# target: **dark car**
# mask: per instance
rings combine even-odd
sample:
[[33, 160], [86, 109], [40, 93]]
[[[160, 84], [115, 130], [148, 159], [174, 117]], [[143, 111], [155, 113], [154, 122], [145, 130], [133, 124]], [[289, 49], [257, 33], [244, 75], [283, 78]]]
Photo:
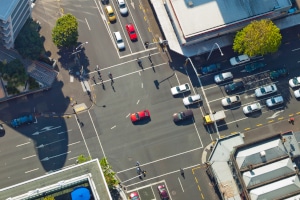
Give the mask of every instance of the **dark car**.
[[279, 68], [274, 70], [270, 72], [269, 77], [270, 75], [270, 79], [274, 80], [279, 78], [288, 76], [289, 74], [288, 70], [287, 69], [287, 68], [282, 67], [284, 68]]
[[188, 119], [193, 117], [193, 111], [189, 109], [186, 110], [181, 112], [175, 113], [173, 115], [173, 121], [176, 122], [177, 122]]
[[244, 84], [243, 81], [239, 81], [235, 82], [225, 85], [224, 88], [226, 92], [227, 93], [231, 93], [233, 92], [241, 89], [244, 88]]
[[0, 134], [6, 133], [5, 132], [5, 130], [2, 124], [0, 124]]
[[260, 62], [255, 62], [253, 63], [247, 64], [245, 67], [246, 72], [250, 73], [255, 71], [257, 70], [261, 70], [261, 67], [262, 69], [265, 65], [264, 63]]
[[160, 185], [156, 188], [158, 188], [158, 191], [162, 200], [169, 200], [169, 196], [167, 191], [165, 187], [165, 185]]
[[201, 72], [203, 74], [207, 74], [219, 71], [221, 69], [221, 65], [218, 63], [216, 64], [212, 64], [208, 66], [202, 67]]

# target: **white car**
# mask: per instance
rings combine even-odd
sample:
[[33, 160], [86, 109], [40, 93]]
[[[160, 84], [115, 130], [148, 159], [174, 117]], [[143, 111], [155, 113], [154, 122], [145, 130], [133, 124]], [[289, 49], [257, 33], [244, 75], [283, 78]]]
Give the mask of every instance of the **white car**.
[[250, 57], [249, 59], [248, 55], [239, 55], [239, 56], [231, 58], [230, 61], [231, 65], [233, 66], [237, 65], [250, 61]]
[[127, 15], [128, 14], [128, 10], [124, 0], [117, 0], [118, 6], [119, 4], [120, 13], [123, 15]]
[[189, 91], [190, 91], [190, 87], [188, 83], [187, 83], [171, 88], [171, 91], [172, 95], [175, 95]]
[[220, 83], [225, 81], [233, 79], [233, 76], [231, 72], [224, 72], [226, 73], [222, 73], [215, 75], [214, 79], [216, 83]]
[[125, 45], [121, 36], [120, 32], [113, 32], [113, 35], [117, 46], [119, 50], [125, 49]]
[[300, 98], [300, 89], [296, 90], [295, 89], [294, 94], [295, 98]]
[[244, 114], [249, 114], [254, 112], [257, 111], [261, 110], [261, 106], [260, 103], [253, 103], [255, 104], [248, 105], [243, 107], [243, 110]]
[[289, 83], [290, 87], [292, 88], [300, 86], [300, 77], [295, 77], [291, 79], [290, 78]]
[[225, 106], [230, 106], [234, 104], [238, 103], [242, 100], [240, 100], [240, 96], [236, 95], [236, 96], [227, 97], [221, 100], [222, 106], [227, 107]]
[[277, 92], [277, 88], [275, 84], [269, 84], [271, 85], [267, 85], [256, 89], [255, 92], [256, 97], [260, 97], [271, 94]]
[[197, 94], [183, 98], [183, 102], [185, 106], [186, 106], [202, 101], [201, 95], [200, 94]]
[[282, 96], [275, 96], [277, 97], [273, 97], [271, 98], [266, 100], [266, 105], [269, 107], [275, 106], [283, 103], [284, 101]]

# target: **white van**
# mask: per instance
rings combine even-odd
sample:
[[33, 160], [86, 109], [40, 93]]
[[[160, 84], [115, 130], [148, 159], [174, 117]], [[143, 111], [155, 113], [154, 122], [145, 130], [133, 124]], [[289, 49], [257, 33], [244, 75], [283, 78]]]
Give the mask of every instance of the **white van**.
[[113, 32], [113, 35], [117, 46], [119, 50], [121, 50], [125, 48], [125, 45], [121, 36], [120, 32]]
[[128, 10], [126, 4], [125, 5], [125, 0], [117, 0], [118, 5], [120, 10], [120, 13], [123, 15], [127, 15], [128, 14]]

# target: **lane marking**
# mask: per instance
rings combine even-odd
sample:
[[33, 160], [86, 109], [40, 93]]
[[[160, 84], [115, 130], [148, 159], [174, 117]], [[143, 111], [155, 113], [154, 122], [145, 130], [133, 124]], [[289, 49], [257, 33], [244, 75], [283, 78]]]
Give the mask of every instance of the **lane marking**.
[[125, 117], [127, 118], [132, 114], [130, 113]]
[[258, 124], [255, 126], [259, 127], [263, 125], [264, 124]]
[[136, 104], [139, 104], [140, 100], [138, 100]]
[[25, 173], [29, 173], [40, 169], [38, 168], [31, 170], [25, 172]]
[[20, 144], [15, 147], [20, 147], [27, 144], [30, 144], [30, 142], [25, 142], [27, 143]]
[[143, 83], [141, 83], [141, 88], [143, 88]]
[[91, 30], [91, 29], [88, 22], [86, 18], [85, 19], [85, 20], [89, 30]]
[[280, 120], [284, 119], [284, 117], [280, 117], [280, 118], [277, 119]]
[[82, 131], [81, 126], [78, 121], [79, 121], [79, 119], [76, 114], [74, 119], [77, 123], [79, 129], [84, 142], [87, 150], [88, 151], [88, 155], [91, 159], [92, 158], [89, 150], [85, 139]]
[[178, 180], [183, 192], [184, 192], [184, 190], [181, 182], [179, 177], [178, 176]]
[[27, 157], [21, 158], [24, 160], [28, 159], [29, 158], [35, 157], [37, 155], [32, 155]]
[[116, 126], [115, 124], [112, 128], [111, 126], [111, 130], [117, 127]]
[[244, 130], [246, 131], [252, 129], [250, 128], [245, 128]]
[[290, 51], [296, 51], [300, 50], [300, 48], [297, 48], [292, 50]]
[[80, 143], [80, 141], [79, 141], [66, 145], [69, 146], [70, 146]]
[[77, 157], [73, 157], [71, 158], [67, 159], [69, 160], [73, 160], [79, 158]]

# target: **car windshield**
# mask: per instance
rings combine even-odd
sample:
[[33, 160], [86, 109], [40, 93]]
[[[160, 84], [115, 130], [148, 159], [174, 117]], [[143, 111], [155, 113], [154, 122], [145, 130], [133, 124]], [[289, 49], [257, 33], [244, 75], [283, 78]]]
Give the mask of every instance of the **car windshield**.
[[260, 88], [260, 90], [262, 94], [266, 93], [266, 92], [265, 88]]
[[132, 30], [131, 29], [130, 34], [135, 34], [135, 32], [136, 31]]
[[127, 6], [124, 4], [120, 4], [120, 8], [125, 8]]
[[119, 39], [118, 41], [117, 39], [117, 43], [122, 43], [123, 42], [122, 39]]
[[220, 80], [224, 80], [223, 74], [219, 74], [219, 76]]
[[299, 84], [298, 78], [296, 76], [294, 79], [293, 77], [293, 82], [295, 85]]
[[114, 15], [114, 13], [110, 13], [109, 16], [109, 17], [113, 17]]
[[190, 102], [194, 102], [193, 101], [192, 97], [188, 97], [188, 101]]
[[138, 198], [139, 197], [135, 196], [130, 199], [132, 200], [138, 200]]
[[236, 100], [239, 101], [240, 99], [240, 97], [238, 96], [236, 96]]
[[238, 62], [239, 64], [240, 60], [239, 57], [235, 57], [236, 62]]
[[181, 113], [177, 113], [179, 114], [177, 115], [179, 119], [183, 119], [184, 117], [184, 113], [183, 112], [179, 112]]
[[252, 110], [251, 106], [248, 106], [247, 109], [248, 111], [252, 111]]
[[136, 118], [139, 119], [140, 119], [140, 117], [138, 113], [135, 113]]
[[177, 85], [176, 89], [179, 93], [180, 91], [180, 87], [178, 86]]
[[272, 105], [273, 104], [275, 104], [276, 103], [275, 98], [271, 98]]
[[231, 102], [230, 98], [227, 98], [227, 103], [230, 104]]
[[229, 87], [232, 91], [233, 90], [236, 88], [236, 84], [234, 83], [233, 83], [229, 85]]

